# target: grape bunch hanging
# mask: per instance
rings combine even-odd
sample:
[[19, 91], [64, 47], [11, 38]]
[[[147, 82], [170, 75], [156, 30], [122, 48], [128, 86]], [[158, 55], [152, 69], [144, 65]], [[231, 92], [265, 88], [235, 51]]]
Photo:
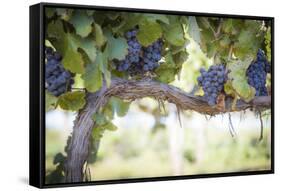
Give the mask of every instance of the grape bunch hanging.
[[220, 65], [212, 65], [206, 72], [206, 70], [202, 68], [200, 69], [201, 77], [200, 75], [197, 79], [199, 86], [201, 86], [204, 92], [204, 98], [207, 100], [208, 104], [208, 105], [213, 106], [217, 104], [217, 98], [219, 94], [223, 91], [224, 84], [227, 80], [227, 71], [224, 65], [222, 64], [218, 64]]
[[46, 87], [47, 89], [51, 94], [55, 96], [59, 96], [69, 90], [74, 82], [74, 81], [70, 72], [64, 69], [64, 68], [61, 62], [62, 58], [62, 57], [58, 52], [54, 52], [52, 48], [50, 47], [46, 47], [45, 51], [45, 55], [47, 62], [45, 66], [45, 77]]
[[270, 73], [270, 65], [268, 62], [264, 53], [260, 48], [257, 53], [257, 59], [253, 62], [251, 64], [248, 68], [246, 73], [248, 80], [248, 82], [251, 86], [255, 88], [256, 92], [255, 96], [267, 96], [268, 94], [266, 86], [266, 79], [267, 73]]
[[137, 29], [133, 29], [125, 33], [125, 36], [129, 47], [128, 49], [128, 53], [125, 58], [125, 59], [120, 61], [116, 63], [117, 65], [117, 70], [123, 72], [123, 71], [127, 71], [131, 76], [144, 73], [153, 71], [160, 66], [159, 65], [158, 61], [159, 62], [161, 58], [161, 52], [163, 44], [162, 40], [159, 39], [150, 45], [146, 47], [141, 46], [141, 45], [138, 41], [136, 36], [138, 31]]

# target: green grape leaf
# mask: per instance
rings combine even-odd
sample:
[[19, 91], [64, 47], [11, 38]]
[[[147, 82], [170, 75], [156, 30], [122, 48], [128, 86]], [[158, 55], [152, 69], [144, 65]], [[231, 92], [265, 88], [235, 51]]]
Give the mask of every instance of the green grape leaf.
[[82, 78], [84, 81], [85, 86], [88, 91], [93, 92], [94, 92], [98, 90], [102, 87], [102, 73], [99, 69], [99, 65], [103, 63], [102, 58], [102, 54], [100, 53], [98, 53], [96, 59], [94, 63], [90, 63], [86, 65], [86, 70], [84, 74], [83, 73]]
[[46, 112], [51, 110], [55, 108], [56, 107], [58, 98], [54, 96], [50, 93], [47, 91], [45, 91], [45, 110]]
[[122, 25], [112, 29], [114, 30], [112, 31], [117, 32], [117, 30], [119, 34], [122, 35], [129, 30], [130, 30], [140, 23], [144, 18], [145, 17], [144, 14], [134, 13], [128, 14], [124, 13], [123, 12], [122, 17], [124, 19], [124, 23], [123, 21], [120, 25]]
[[115, 38], [109, 33], [106, 34], [108, 41], [108, 58], [111, 60], [115, 59], [120, 60], [125, 59], [125, 58], [128, 53], [128, 45], [126, 39], [122, 37]]
[[268, 61], [271, 61], [271, 27], [269, 27], [266, 32], [265, 37], [266, 54]]
[[57, 8], [56, 10], [57, 14], [62, 20], [69, 21], [71, 17], [74, 10], [73, 9], [65, 8]]
[[49, 40], [45, 40], [45, 45], [46, 47], [50, 47], [54, 49], [55, 51], [56, 49], [55, 48]]
[[85, 69], [84, 68], [84, 63], [82, 55], [78, 52], [78, 47], [82, 46], [81, 45], [79, 40], [74, 35], [70, 33], [66, 33], [65, 36], [64, 41], [62, 42], [64, 47], [63, 52], [63, 58], [62, 62], [65, 68], [69, 70], [74, 73], [78, 73], [80, 74], [84, 73]]
[[92, 136], [94, 140], [100, 140], [102, 137], [105, 129], [100, 127], [101, 126], [95, 126], [93, 127]]
[[108, 122], [108, 123], [104, 125], [104, 128], [107, 130], [111, 131], [115, 131], [119, 128], [112, 123], [113, 122]]
[[172, 17], [170, 17], [174, 19], [172, 21], [171, 19], [171, 24], [167, 25], [162, 25], [163, 30], [164, 32], [163, 34], [166, 40], [171, 44], [175, 46], [183, 46], [185, 42], [184, 33], [183, 29], [181, 24], [177, 18]]
[[76, 111], [82, 108], [85, 104], [86, 103], [85, 98], [85, 92], [81, 92], [77, 91], [78, 92], [68, 92], [61, 95], [58, 100], [58, 104], [62, 109], [67, 110]]
[[176, 72], [173, 70], [166, 68], [159, 68], [158, 70], [157, 68], [157, 73], [159, 73], [159, 74], [156, 79], [157, 80], [164, 83], [170, 83], [175, 80], [175, 78]]
[[107, 87], [109, 87], [111, 83], [111, 73], [108, 68], [108, 65], [109, 49], [107, 45], [102, 54], [102, 62], [99, 62], [99, 68], [102, 73], [103, 73], [106, 83]]
[[223, 23], [222, 24], [222, 28], [223, 32], [233, 35], [236, 35], [238, 32], [237, 28], [236, 30], [237, 25], [234, 25], [238, 23], [234, 20], [236, 19], [225, 19]]
[[57, 153], [54, 158], [53, 163], [55, 165], [61, 163], [63, 163], [65, 161], [66, 157], [61, 153]]
[[46, 8], [45, 10], [45, 14], [47, 18], [52, 18], [54, 16], [55, 12], [56, 12], [54, 8]]
[[145, 14], [145, 16], [147, 19], [148, 20], [153, 22], [160, 21], [166, 24], [170, 24], [169, 18], [165, 15], [161, 14]]
[[69, 21], [74, 27], [76, 31], [76, 33], [82, 37], [86, 37], [91, 33], [92, 29], [93, 17], [89, 17], [86, 13], [85, 11], [76, 10]]
[[82, 48], [89, 58], [91, 62], [95, 62], [96, 57], [97, 53], [96, 46], [95, 42], [93, 40], [89, 38], [84, 38], [86, 39], [82, 39], [80, 44], [80, 48]]
[[89, 154], [87, 158], [87, 163], [91, 163], [91, 164], [95, 162], [97, 158], [98, 149], [99, 149], [100, 140], [98, 139], [94, 139], [93, 136], [90, 139], [90, 144], [89, 148], [90, 146]]
[[107, 117], [102, 113], [95, 113], [92, 117], [92, 118], [95, 122], [96, 124], [100, 126], [104, 125], [109, 121], [105, 118]]
[[47, 34], [46, 34], [49, 39], [55, 39], [54, 42], [52, 42], [55, 46], [60, 52], [64, 49], [63, 48], [60, 42], [63, 41], [65, 33], [64, 32], [63, 25], [61, 21], [59, 20], [58, 20], [50, 22], [47, 26]]
[[[246, 71], [253, 59], [253, 57], [249, 56], [244, 60], [242, 61], [239, 60], [231, 61], [228, 63], [228, 69], [230, 70], [230, 74], [229, 72], [228, 77], [231, 82], [231, 86], [233, 89], [241, 98], [247, 102], [248, 102], [254, 98], [255, 94], [255, 89], [248, 84], [246, 75]], [[229, 94], [230, 92], [230, 90], [226, 90], [228, 91]]]
[[148, 20], [148, 19], [144, 19], [140, 22], [139, 27], [139, 31], [137, 35], [137, 38], [140, 43], [141, 44], [146, 47], [147, 46], [151, 44], [162, 36], [162, 29], [159, 23], [151, 21]]
[[111, 97], [109, 101], [109, 103], [112, 107], [112, 108], [116, 114], [120, 117], [122, 117], [126, 115], [129, 109], [130, 103], [124, 101], [119, 98], [115, 97]]
[[224, 85], [224, 92], [228, 95], [232, 95], [230, 96], [235, 97], [236, 93], [233, 87], [232, 88], [232, 84], [230, 80], [228, 80]]
[[240, 32], [237, 38], [237, 40], [234, 44], [234, 50], [235, 56], [236, 56], [241, 59], [245, 59], [248, 55], [255, 56], [258, 50], [262, 45], [264, 38], [262, 34], [261, 36], [259, 29], [260, 25], [258, 22], [254, 22], [252, 21], [251, 23], [247, 22], [247, 25], [243, 27], [243, 28]]
[[166, 54], [164, 58], [164, 63], [159, 66], [155, 71], [157, 75], [156, 81], [157, 80], [164, 83], [169, 83], [175, 80], [176, 68], [176, 64], [173, 59], [172, 54], [171, 52], [170, 52]]
[[94, 26], [94, 32], [96, 45], [99, 47], [103, 46], [106, 41], [106, 39], [103, 33], [101, 26], [99, 24], [95, 23]]
[[196, 20], [196, 17], [192, 16], [189, 16], [189, 23], [188, 21], [189, 25], [188, 29], [189, 31], [189, 36], [196, 42], [200, 45], [201, 43], [200, 30]]

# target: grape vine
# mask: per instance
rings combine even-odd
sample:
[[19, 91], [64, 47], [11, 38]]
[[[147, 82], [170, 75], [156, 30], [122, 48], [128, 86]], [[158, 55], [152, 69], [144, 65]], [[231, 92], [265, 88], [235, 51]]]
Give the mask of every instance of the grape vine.
[[[271, 87], [270, 76], [270, 65], [265, 57], [270, 60], [271, 42], [270, 30], [271, 24], [264, 25], [264, 21], [247, 19], [192, 16], [122, 12], [106, 12], [83, 10], [75, 10], [46, 8], [46, 23], [45, 56], [46, 60], [45, 69], [45, 80], [48, 93], [46, 101], [54, 110], [58, 106], [62, 109], [78, 112], [67, 154], [58, 167], [60, 177], [64, 170], [65, 182], [82, 181], [84, 161], [88, 162], [90, 139], [98, 141], [104, 130], [112, 130], [116, 129], [111, 122], [116, 115], [124, 116], [129, 109], [130, 101], [147, 97], [155, 98], [164, 108], [164, 101], [173, 103], [182, 110], [190, 110], [209, 115], [245, 110], [251, 108], [263, 108], [270, 109], [271, 97], [259, 97], [270, 94], [265, 87]], [[189, 94], [181, 89], [188, 85], [192, 88], [196, 81], [197, 68], [209, 66], [208, 70], [200, 69], [200, 75], [197, 79], [198, 84], [204, 92], [203, 98]], [[84, 91], [70, 91], [74, 81], [71, 75], [75, 75], [75, 84]], [[146, 77], [155, 76], [153, 80]], [[115, 96], [119, 99], [110, 100]], [[261, 49], [266, 50], [266, 55]], [[254, 56], [258, 57], [253, 61]], [[92, 150], [97, 151], [93, 146]], [[226, 98], [221, 101], [221, 97]], [[82, 145], [78, 149], [77, 145]]]
[[71, 86], [74, 82], [74, 80], [73, 80], [70, 72], [64, 69], [63, 65], [61, 63], [62, 57], [58, 52], [54, 52], [52, 48], [50, 47], [46, 47], [45, 52], [45, 56], [47, 61], [45, 69], [45, 75], [46, 87], [49, 92], [53, 95], [57, 97], [69, 90]]

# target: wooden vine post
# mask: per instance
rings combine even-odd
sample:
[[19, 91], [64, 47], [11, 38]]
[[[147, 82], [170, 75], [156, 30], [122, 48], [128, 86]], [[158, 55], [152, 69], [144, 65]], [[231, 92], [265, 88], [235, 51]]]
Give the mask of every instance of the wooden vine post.
[[125, 100], [133, 100], [147, 97], [151, 97], [160, 100], [167, 101], [176, 105], [183, 110], [192, 110], [203, 114], [212, 115], [223, 113], [245, 110], [251, 108], [271, 108], [271, 96], [258, 97], [254, 98], [251, 102], [247, 103], [241, 100], [238, 100], [234, 109], [232, 106], [232, 99], [225, 99], [225, 109], [219, 108], [211, 107], [200, 97], [188, 94], [185, 92], [173, 86], [150, 80], [145, 80], [135, 81], [116, 78], [112, 79], [110, 87], [103, 86], [97, 93], [87, 93], [86, 98], [86, 104], [83, 109], [80, 110], [75, 121], [71, 140], [67, 154], [67, 158], [65, 166], [65, 174], [66, 182], [82, 182], [84, 179], [83, 171], [85, 163], [89, 154], [90, 137], [92, 132], [92, 129], [95, 128], [95, 121], [92, 120], [92, 115], [98, 111], [101, 107], [105, 106], [111, 96], [115, 96]]

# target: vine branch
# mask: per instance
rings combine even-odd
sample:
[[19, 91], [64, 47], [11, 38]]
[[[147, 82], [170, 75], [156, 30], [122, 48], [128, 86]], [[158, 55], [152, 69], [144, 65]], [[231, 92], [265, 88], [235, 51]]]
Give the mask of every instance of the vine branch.
[[233, 98], [227, 98], [225, 101], [225, 108], [218, 108], [209, 106], [203, 98], [189, 94], [178, 88], [171, 85], [166, 84], [150, 80], [139, 80], [141, 81], [128, 80], [117, 78], [111, 80], [110, 87], [103, 86], [97, 93], [87, 93], [86, 100], [86, 104], [83, 109], [80, 110], [74, 123], [73, 133], [69, 148], [67, 152], [67, 158], [65, 166], [66, 182], [79, 182], [83, 181], [83, 167], [89, 154], [89, 140], [93, 128], [95, 128], [95, 123], [92, 119], [92, 115], [102, 107], [105, 106], [111, 96], [116, 96], [122, 99], [134, 101], [133, 100], [147, 97], [151, 97], [162, 102], [167, 101], [176, 105], [180, 110], [192, 110], [203, 114], [212, 115], [223, 113], [246, 110], [246, 109], [253, 108], [262, 109], [271, 107], [271, 96], [257, 97], [248, 103], [241, 100], [237, 100], [236, 107], [232, 107]]

